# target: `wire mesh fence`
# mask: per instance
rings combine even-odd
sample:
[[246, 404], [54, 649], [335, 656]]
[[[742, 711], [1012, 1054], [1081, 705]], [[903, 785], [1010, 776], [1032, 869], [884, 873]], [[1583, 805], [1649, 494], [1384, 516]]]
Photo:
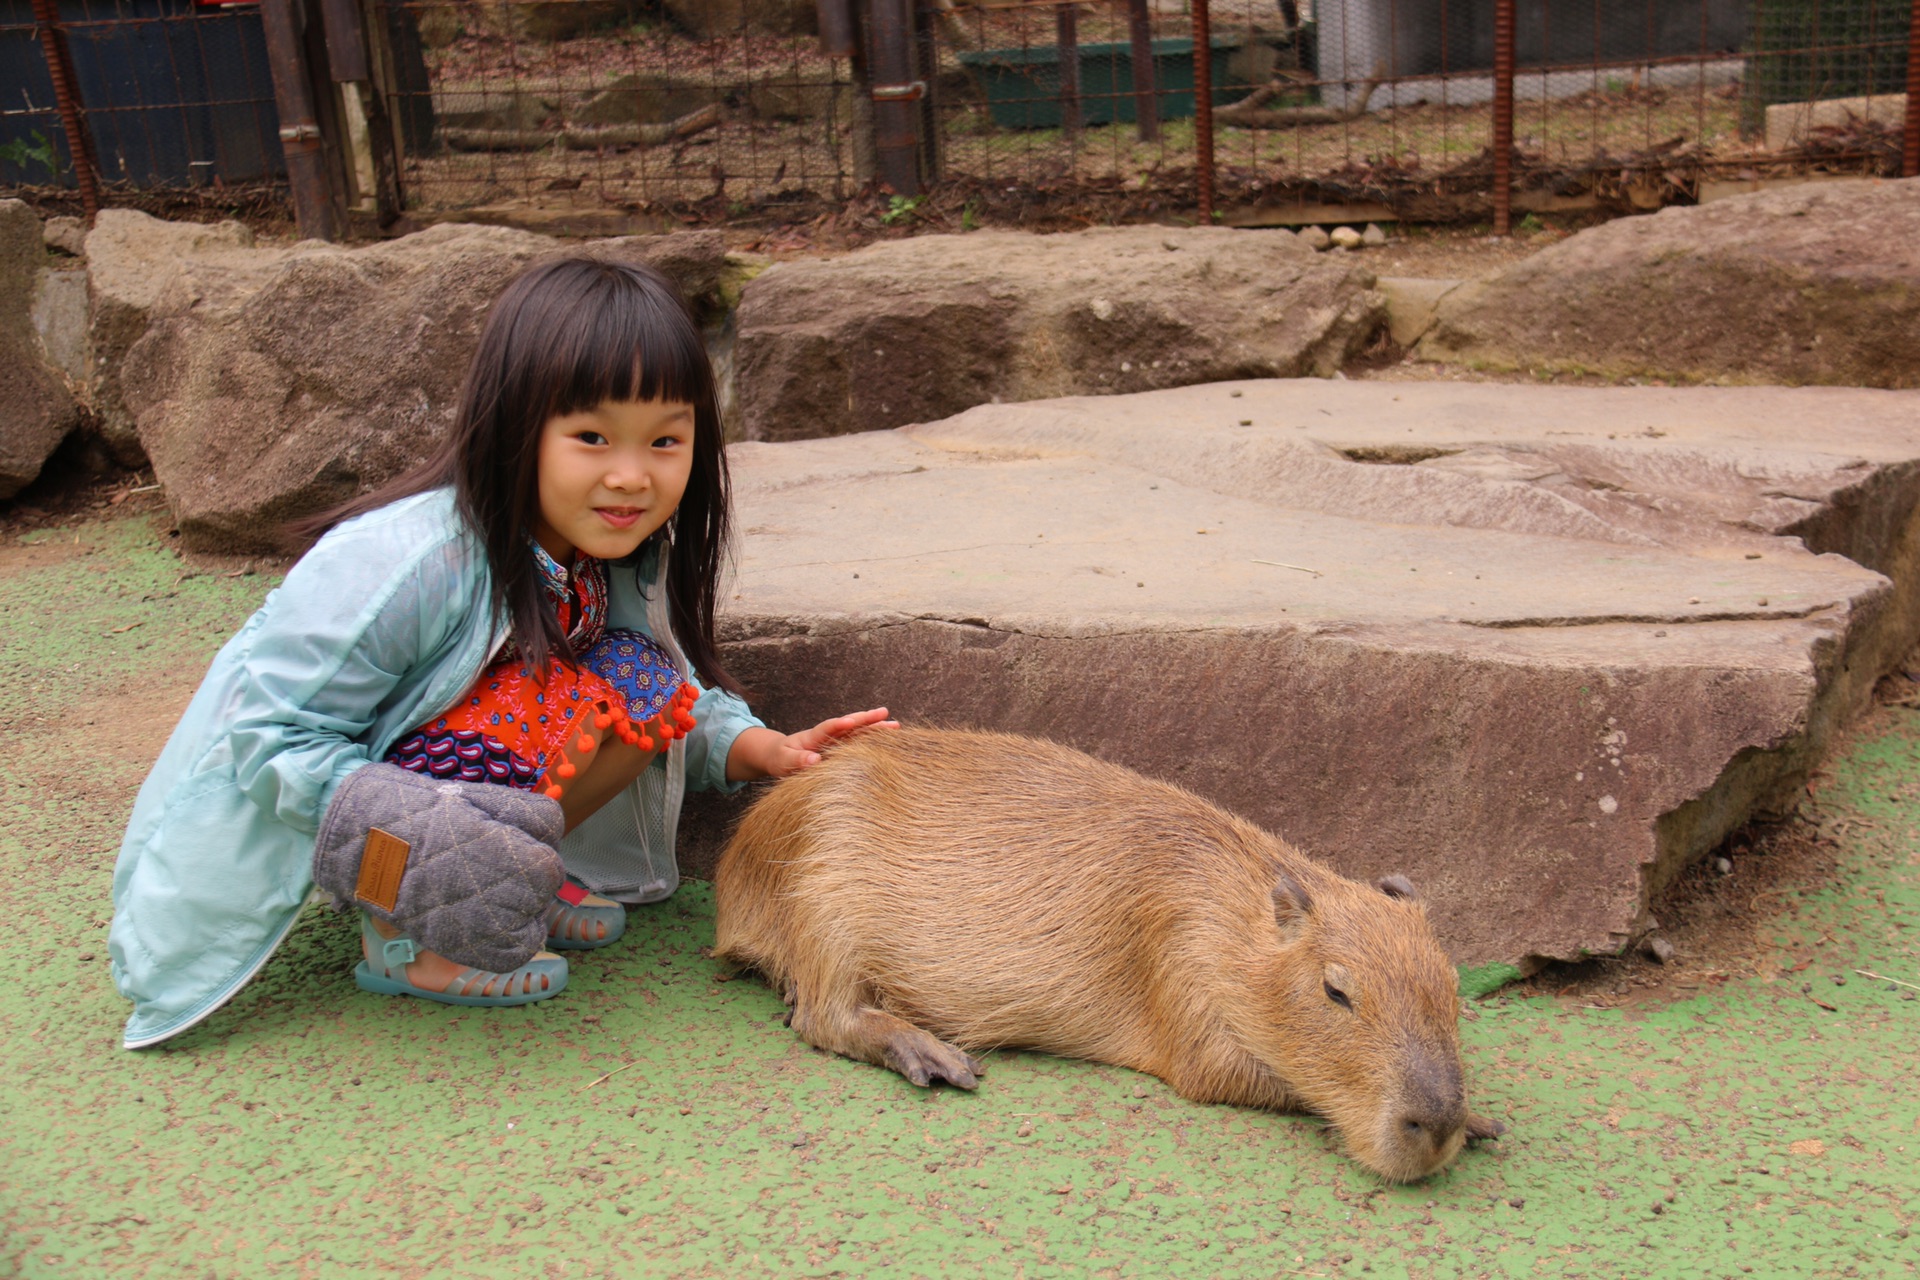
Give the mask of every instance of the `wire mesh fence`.
[[[100, 181], [120, 190], [186, 189], [278, 179], [285, 174], [271, 84], [257, 13], [198, 5], [192, 0], [61, 0], [57, 10]], [[71, 144], [59, 116], [54, 79], [30, 0], [0, 0], [0, 188], [73, 185], [77, 179]]]
[[[909, 217], [922, 189], [987, 217], [1051, 204], [1115, 216], [1215, 208], [1228, 219], [1314, 220], [1333, 206], [1413, 219], [1481, 218], [1501, 207], [1652, 206], [1700, 198], [1709, 182], [1821, 171], [1897, 173], [1920, 157], [1920, 105], [1907, 93], [1920, 26], [1915, 0], [893, 0], [489, 0], [360, 0], [407, 211], [427, 217], [498, 207], [631, 215], [651, 211], [718, 219], [827, 208], [877, 191], [887, 216]], [[103, 177], [130, 187], [238, 183], [279, 172], [272, 90], [252, 4], [209, 7], [189, 0], [59, 0]], [[54, 0], [0, 0], [0, 188], [71, 179], [30, 6]], [[836, 50], [816, 22], [837, 5], [851, 20], [852, 39]], [[905, 179], [885, 154], [903, 135], [910, 154]]]

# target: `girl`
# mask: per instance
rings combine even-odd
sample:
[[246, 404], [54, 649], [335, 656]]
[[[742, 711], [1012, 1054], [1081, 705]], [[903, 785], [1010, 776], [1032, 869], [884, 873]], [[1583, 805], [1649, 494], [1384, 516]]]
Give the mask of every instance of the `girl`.
[[537, 948], [602, 946], [621, 935], [625, 905], [664, 898], [677, 884], [672, 840], [684, 787], [736, 788], [807, 767], [832, 740], [889, 720], [876, 708], [783, 736], [753, 718], [719, 659], [712, 615], [729, 536], [729, 488], [712, 375], [698, 332], [672, 286], [648, 267], [570, 256], [537, 264], [511, 283], [489, 313], [449, 437], [422, 468], [312, 524], [325, 533], [218, 656], [138, 795], [116, 868], [110, 950], [118, 989], [134, 1002], [125, 1047], [152, 1046], [203, 1020], [247, 983], [289, 931], [315, 883], [363, 909], [362, 988], [468, 1005], [519, 1003], [556, 994], [565, 983], [565, 959]]

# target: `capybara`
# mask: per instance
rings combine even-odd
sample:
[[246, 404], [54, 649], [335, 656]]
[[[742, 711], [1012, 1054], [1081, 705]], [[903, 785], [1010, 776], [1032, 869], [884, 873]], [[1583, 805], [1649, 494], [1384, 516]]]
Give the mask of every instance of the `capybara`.
[[792, 1007], [791, 1027], [813, 1046], [894, 1069], [921, 1086], [937, 1079], [971, 1090], [984, 1069], [972, 1052], [1016, 1046], [1125, 1066], [1156, 1075], [1191, 1100], [1317, 1112], [1332, 1121], [1356, 1159], [1390, 1180], [1414, 1180], [1447, 1165], [1466, 1140], [1502, 1130], [1467, 1111], [1458, 1046], [1456, 976], [1404, 878], [1365, 885], [1330, 872], [1276, 837], [1179, 788], [1045, 741], [1003, 734], [907, 728], [866, 734], [830, 749], [821, 763], [781, 782], [755, 804], [721, 856], [716, 873], [718, 957], [764, 973]]

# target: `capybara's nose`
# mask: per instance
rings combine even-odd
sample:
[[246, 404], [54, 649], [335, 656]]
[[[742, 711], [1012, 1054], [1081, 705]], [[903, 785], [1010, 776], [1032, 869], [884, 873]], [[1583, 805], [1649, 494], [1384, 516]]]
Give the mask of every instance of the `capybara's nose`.
[[1464, 1108], [1449, 1108], [1437, 1113], [1431, 1111], [1411, 1112], [1402, 1116], [1399, 1122], [1399, 1130], [1403, 1140], [1415, 1148], [1424, 1145], [1437, 1154], [1445, 1150], [1464, 1126], [1465, 1115]]

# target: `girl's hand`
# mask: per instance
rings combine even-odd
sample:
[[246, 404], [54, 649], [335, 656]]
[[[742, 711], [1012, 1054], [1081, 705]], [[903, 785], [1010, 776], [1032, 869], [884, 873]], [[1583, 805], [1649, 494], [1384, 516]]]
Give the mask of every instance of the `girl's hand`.
[[898, 721], [890, 720], [886, 708], [876, 708], [827, 720], [809, 729], [785, 735], [768, 728], [750, 727], [736, 737], [728, 754], [727, 773], [730, 782], [761, 778], [782, 778], [818, 763], [825, 748], [836, 741], [866, 730], [899, 728]]

